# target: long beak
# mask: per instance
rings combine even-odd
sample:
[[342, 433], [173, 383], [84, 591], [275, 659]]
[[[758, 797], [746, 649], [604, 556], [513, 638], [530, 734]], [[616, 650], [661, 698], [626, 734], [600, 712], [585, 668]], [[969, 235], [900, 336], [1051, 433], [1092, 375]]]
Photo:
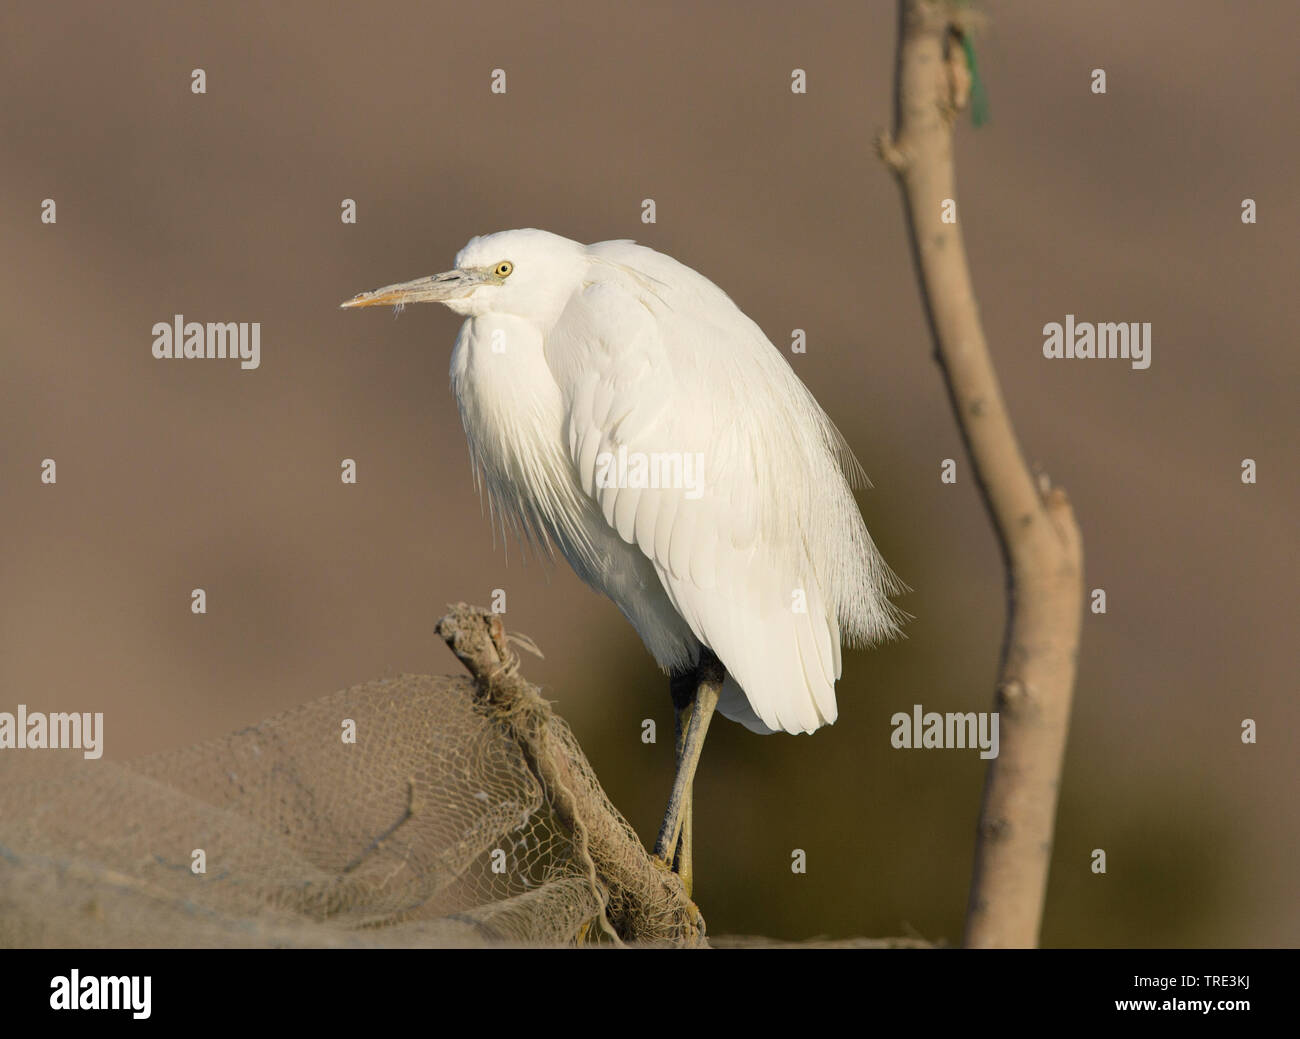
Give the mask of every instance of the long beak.
[[349, 308], [386, 305], [403, 305], [420, 302], [444, 302], [468, 296], [476, 287], [489, 281], [489, 277], [478, 271], [460, 269], [388, 286], [369, 292], [364, 292], [341, 304], [341, 308]]

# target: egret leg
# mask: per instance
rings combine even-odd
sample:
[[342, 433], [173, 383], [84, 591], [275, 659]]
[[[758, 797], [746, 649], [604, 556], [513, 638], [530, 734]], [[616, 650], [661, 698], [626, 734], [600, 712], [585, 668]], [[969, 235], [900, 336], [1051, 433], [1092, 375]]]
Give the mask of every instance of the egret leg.
[[[692, 817], [692, 786], [708, 727], [717, 704], [725, 674], [722, 664], [709, 650], [703, 648], [700, 661], [693, 675], [694, 689], [691, 701], [678, 709], [678, 728], [682, 729], [678, 746], [676, 774], [666, 813], [655, 846], [655, 855], [665, 862], [672, 863], [681, 876], [689, 894], [693, 880], [691, 856], [692, 847], [688, 827]], [[675, 695], [679, 687], [674, 685]]]
[[[688, 894], [691, 890], [693, 877], [692, 862], [693, 836], [692, 832], [693, 816], [693, 788], [688, 787], [683, 798], [681, 830], [671, 868], [681, 876]], [[675, 772], [681, 768], [686, 732], [692, 712], [695, 687], [695, 671], [689, 673], [690, 687], [684, 706], [678, 706], [675, 699]]]

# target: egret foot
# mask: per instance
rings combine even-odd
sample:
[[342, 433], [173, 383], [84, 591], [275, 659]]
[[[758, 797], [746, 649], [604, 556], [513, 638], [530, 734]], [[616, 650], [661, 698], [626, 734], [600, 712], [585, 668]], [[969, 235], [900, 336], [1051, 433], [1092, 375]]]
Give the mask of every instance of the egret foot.
[[654, 855], [672, 866], [679, 874], [689, 897], [693, 887], [692, 842], [693, 800], [692, 796], [693, 782], [710, 721], [718, 702], [726, 671], [712, 651], [704, 648], [697, 668], [688, 676], [692, 689], [681, 678], [673, 682], [674, 705], [676, 710], [675, 742], [676, 772], [667, 810], [655, 845]]

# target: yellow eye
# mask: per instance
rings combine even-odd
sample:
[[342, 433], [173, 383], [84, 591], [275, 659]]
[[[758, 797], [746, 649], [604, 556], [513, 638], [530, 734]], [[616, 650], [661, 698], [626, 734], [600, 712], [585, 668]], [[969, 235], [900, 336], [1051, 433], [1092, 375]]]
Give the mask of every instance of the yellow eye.
[[509, 276], [513, 270], [513, 264], [509, 261], [500, 261], [493, 270], [496, 276], [503, 279]]

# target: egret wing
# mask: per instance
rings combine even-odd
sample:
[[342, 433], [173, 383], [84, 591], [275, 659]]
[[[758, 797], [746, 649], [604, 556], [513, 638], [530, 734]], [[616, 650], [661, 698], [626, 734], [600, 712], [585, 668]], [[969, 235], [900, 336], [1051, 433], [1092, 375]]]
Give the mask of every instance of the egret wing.
[[[808, 437], [805, 390], [792, 373], [784, 380], [771, 361], [790, 371], [779, 354], [756, 366], [753, 354], [776, 351], [723, 293], [700, 276], [690, 292], [670, 291], [643, 269], [617, 265], [601, 270], [567, 306], [547, 341], [547, 359], [566, 399], [568, 447], [582, 488], [620, 538], [650, 559], [666, 593], [695, 636], [718, 655], [767, 729], [809, 732], [836, 719], [834, 684], [840, 673], [840, 628], [835, 605], [820, 582], [808, 540], [816, 531], [817, 479], [845, 482], [820, 435]], [[743, 704], [724, 702], [724, 714], [743, 714]]]

